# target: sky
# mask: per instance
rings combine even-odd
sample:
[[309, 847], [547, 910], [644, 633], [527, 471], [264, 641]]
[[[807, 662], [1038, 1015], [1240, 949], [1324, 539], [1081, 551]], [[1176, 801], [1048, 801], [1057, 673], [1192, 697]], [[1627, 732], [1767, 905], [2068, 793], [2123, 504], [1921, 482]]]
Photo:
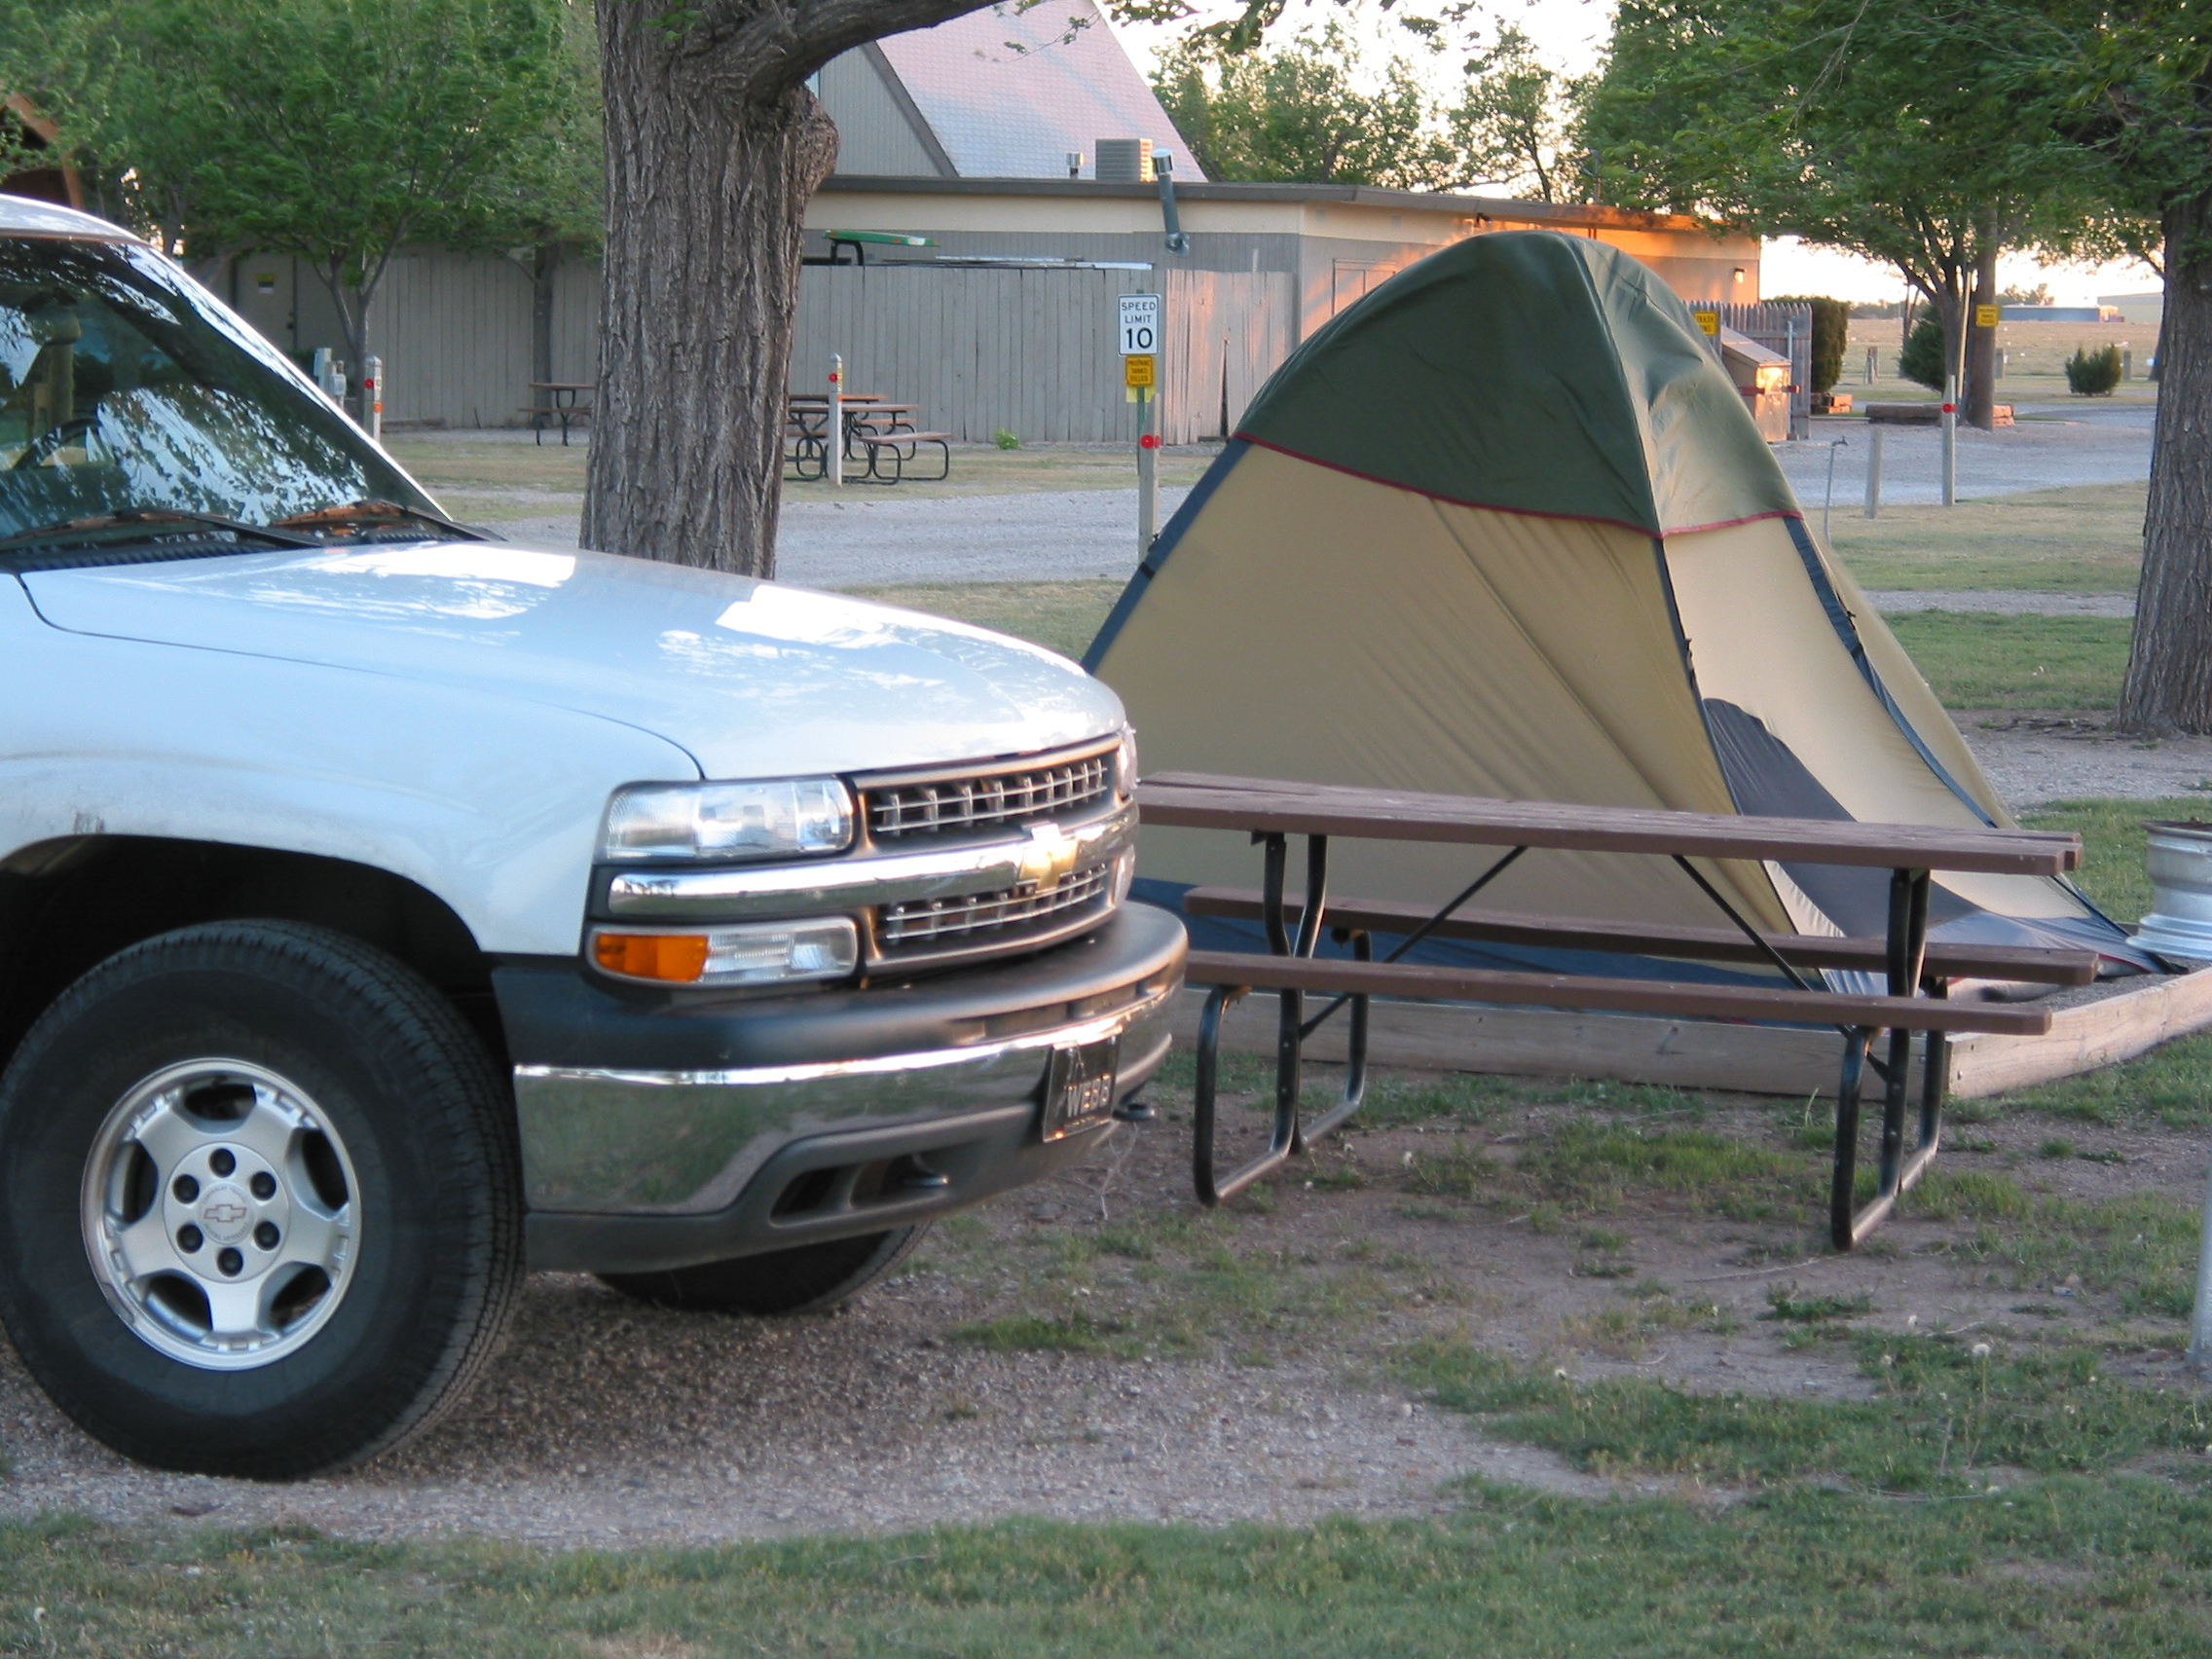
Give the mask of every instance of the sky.
[[[1761, 291], [1766, 294], [1823, 294], [1850, 301], [1879, 302], [1902, 297], [1907, 288], [1896, 271], [1837, 250], [1811, 246], [1792, 238], [1768, 240], [1761, 257]], [[1496, 0], [1491, 15], [1520, 26], [1554, 70], [1572, 76], [1596, 67], [1609, 31], [1611, 0]], [[1460, 61], [1452, 54], [1430, 56], [1373, 0], [1346, 6], [1332, 0], [1291, 0], [1273, 36], [1286, 39], [1309, 21], [1315, 27], [1332, 16], [1359, 40], [1368, 57], [1381, 61], [1399, 54], [1422, 68], [1436, 93], [1449, 94]], [[2157, 291], [2160, 282], [2148, 268], [2132, 262], [2043, 268], [2023, 254], [2001, 259], [1999, 286], [2028, 289], [2046, 284], [2056, 304], [2092, 304], [2098, 295]], [[1113, 25], [1141, 69], [1151, 71], [1156, 54], [1195, 23], [1234, 16], [1242, 8], [1233, 0], [1194, 0], [1198, 17], [1175, 25]], [[1420, 0], [1397, 0], [1400, 10], [1415, 10]]]

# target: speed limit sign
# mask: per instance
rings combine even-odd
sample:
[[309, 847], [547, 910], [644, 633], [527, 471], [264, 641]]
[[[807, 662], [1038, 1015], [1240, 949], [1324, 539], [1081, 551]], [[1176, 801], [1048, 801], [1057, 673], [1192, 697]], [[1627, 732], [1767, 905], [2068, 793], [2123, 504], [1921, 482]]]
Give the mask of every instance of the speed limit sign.
[[1158, 353], [1161, 329], [1161, 297], [1155, 294], [1130, 294], [1119, 296], [1120, 350], [1124, 357], [1150, 355]]

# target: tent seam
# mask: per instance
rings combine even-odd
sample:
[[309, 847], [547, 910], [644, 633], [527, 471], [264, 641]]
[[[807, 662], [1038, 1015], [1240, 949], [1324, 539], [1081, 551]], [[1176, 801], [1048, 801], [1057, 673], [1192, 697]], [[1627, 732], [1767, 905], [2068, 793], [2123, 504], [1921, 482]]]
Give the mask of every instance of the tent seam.
[[1713, 523], [1657, 530], [1647, 525], [1601, 515], [1544, 511], [1452, 496], [1387, 478], [1309, 454], [1247, 432], [1237, 433], [1235, 442], [1271, 451], [1311, 464], [1434, 501], [1477, 510], [1555, 521], [1597, 524], [1625, 530], [1646, 537], [1680, 535], [1732, 528], [1768, 519], [1803, 520], [1802, 510], [1779, 509]]

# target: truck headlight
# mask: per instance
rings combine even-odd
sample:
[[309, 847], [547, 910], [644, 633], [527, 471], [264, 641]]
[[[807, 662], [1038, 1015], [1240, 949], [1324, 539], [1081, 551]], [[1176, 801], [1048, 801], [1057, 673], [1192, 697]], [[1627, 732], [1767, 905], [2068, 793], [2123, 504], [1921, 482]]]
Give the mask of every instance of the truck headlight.
[[845, 851], [854, 841], [854, 809], [850, 792], [838, 778], [808, 778], [765, 781], [634, 786], [617, 791], [608, 806], [600, 849], [602, 860], [623, 862], [668, 859], [739, 862], [800, 857]]
[[1132, 726], [1123, 727], [1116, 762], [1116, 790], [1119, 797], [1125, 800], [1132, 797], [1138, 781], [1138, 756], [1136, 735]]
[[844, 977], [856, 970], [859, 952], [858, 930], [851, 918], [835, 917], [667, 932], [641, 932], [603, 928], [593, 930], [591, 959], [602, 971], [617, 977], [668, 984], [719, 987], [790, 983]]

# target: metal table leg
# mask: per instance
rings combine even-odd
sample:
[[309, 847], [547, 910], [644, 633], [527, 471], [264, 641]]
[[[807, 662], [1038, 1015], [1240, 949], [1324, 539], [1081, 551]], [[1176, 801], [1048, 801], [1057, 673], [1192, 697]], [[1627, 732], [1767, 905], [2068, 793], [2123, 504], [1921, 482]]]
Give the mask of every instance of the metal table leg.
[[[1838, 1250], [1849, 1250], [1890, 1217], [1899, 1197], [1917, 1182], [1938, 1151], [1942, 1093], [1947, 1082], [1947, 1045], [1941, 1032], [1928, 1034], [1918, 1142], [1909, 1160], [1903, 1154], [1904, 1122], [1910, 1082], [1910, 1031], [1897, 1028], [1890, 1032], [1888, 1064], [1882, 1068], [1885, 1088], [1876, 1197], [1862, 1209], [1852, 1211], [1857, 1146], [1859, 1078], [1872, 1031], [1847, 1032], [1843, 1082], [1839, 1087], [1836, 1141], [1831, 1188], [1831, 1237]], [[1930, 883], [1928, 870], [1894, 870], [1890, 894], [1888, 989], [1891, 996], [1909, 997], [1924, 988]], [[1928, 984], [1931, 994], [1942, 995], [1947, 986]]]

